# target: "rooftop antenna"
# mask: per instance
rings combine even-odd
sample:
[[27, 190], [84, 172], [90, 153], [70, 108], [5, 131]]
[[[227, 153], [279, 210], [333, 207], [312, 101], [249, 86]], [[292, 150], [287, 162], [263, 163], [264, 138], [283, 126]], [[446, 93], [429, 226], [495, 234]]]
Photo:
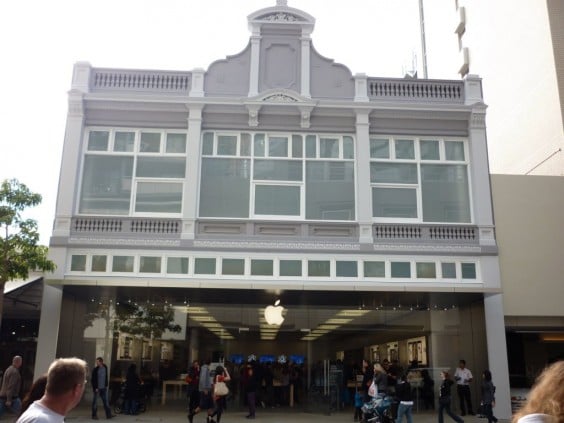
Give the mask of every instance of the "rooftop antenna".
[[424, 13], [423, 0], [419, 0], [419, 7], [420, 29], [422, 53], [423, 78], [426, 79], [428, 78], [427, 66], [427, 62], [426, 41], [425, 32]]

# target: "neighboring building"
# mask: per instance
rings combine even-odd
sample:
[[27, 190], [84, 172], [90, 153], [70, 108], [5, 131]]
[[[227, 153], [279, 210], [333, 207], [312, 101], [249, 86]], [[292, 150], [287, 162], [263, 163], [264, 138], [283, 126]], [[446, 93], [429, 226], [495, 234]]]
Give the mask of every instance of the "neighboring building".
[[512, 387], [529, 387], [547, 362], [564, 358], [564, 317], [561, 299], [564, 295], [564, 238], [562, 228], [562, 212], [564, 208], [564, 177], [556, 176], [492, 175], [492, 190], [497, 239], [500, 251], [499, 257], [503, 287], [503, 304], [509, 351], [508, 360]]
[[501, 0], [493, 2], [470, 0], [454, 0], [457, 7], [457, 19], [453, 26], [459, 38], [460, 54], [460, 73], [464, 75], [468, 73], [478, 74], [483, 78], [484, 100], [488, 105], [488, 147], [490, 159], [490, 169], [491, 173], [545, 175], [564, 175], [564, 3], [560, 0]]
[[[249, 15], [250, 42], [240, 53], [212, 63], [207, 70], [180, 72], [94, 68], [87, 63], [76, 63], [71, 88], [55, 220], [49, 251], [58, 269], [46, 277], [36, 368], [40, 373], [56, 355], [78, 355], [90, 360], [101, 354], [114, 366], [137, 359], [154, 371], [161, 361], [184, 368], [190, 358], [233, 359], [250, 355], [267, 360], [284, 355], [294, 361], [344, 360], [346, 364], [363, 360], [398, 359], [405, 368], [412, 359], [432, 369], [435, 379], [442, 368], [454, 368], [462, 357], [477, 374], [488, 366], [495, 371], [498, 390], [497, 417], [510, 416], [509, 382], [498, 255], [494, 232], [481, 79], [468, 74], [463, 81], [387, 79], [356, 75], [315, 51], [311, 39], [315, 18], [282, 2]], [[181, 332], [155, 336], [120, 332], [115, 310], [132, 304], [149, 308], [172, 306]], [[265, 323], [263, 309], [281, 298], [285, 321], [279, 326]], [[478, 383], [473, 388], [477, 405]]]

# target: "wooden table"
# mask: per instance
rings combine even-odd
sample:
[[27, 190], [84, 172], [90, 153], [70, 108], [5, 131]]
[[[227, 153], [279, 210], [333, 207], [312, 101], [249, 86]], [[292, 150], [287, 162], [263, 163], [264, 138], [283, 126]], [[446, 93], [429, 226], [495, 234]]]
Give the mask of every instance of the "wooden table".
[[161, 404], [163, 405], [166, 403], [167, 389], [168, 386], [172, 386], [174, 387], [173, 392], [174, 398], [176, 399], [180, 398], [181, 394], [182, 388], [184, 385], [188, 385], [186, 381], [182, 379], [178, 379], [174, 380], [167, 380], [163, 381], [162, 388], [162, 397]]

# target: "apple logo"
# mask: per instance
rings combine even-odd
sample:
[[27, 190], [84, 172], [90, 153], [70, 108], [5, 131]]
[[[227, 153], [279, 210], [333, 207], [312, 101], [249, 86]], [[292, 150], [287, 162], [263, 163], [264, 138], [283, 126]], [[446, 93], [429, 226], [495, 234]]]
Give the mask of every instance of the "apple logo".
[[283, 322], [284, 318], [282, 314], [284, 310], [284, 307], [279, 305], [281, 300], [276, 300], [273, 307], [273, 305], [267, 306], [264, 311], [264, 317], [266, 321], [269, 325], [276, 325], [280, 326]]

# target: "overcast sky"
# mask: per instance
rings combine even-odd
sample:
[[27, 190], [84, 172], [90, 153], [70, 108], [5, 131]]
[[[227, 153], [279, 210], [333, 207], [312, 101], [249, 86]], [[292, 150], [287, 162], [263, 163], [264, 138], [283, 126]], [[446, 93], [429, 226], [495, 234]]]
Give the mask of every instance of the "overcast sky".
[[[250, 35], [246, 17], [259, 9], [275, 6], [274, 0], [17, 0], [0, 2], [0, 36], [2, 64], [0, 68], [0, 120], [2, 135], [0, 139], [0, 180], [15, 178], [43, 196], [42, 205], [29, 211], [28, 216], [38, 220], [42, 244], [48, 244], [53, 222], [67, 110], [67, 93], [70, 88], [73, 65], [78, 61], [88, 61], [95, 67], [179, 70], [206, 69], [214, 61], [239, 52], [246, 47]], [[319, 53], [347, 66], [353, 73], [365, 73], [370, 76], [399, 77], [411, 66], [413, 54], [417, 55], [418, 68], [421, 64], [418, 0], [288, 0], [288, 6], [304, 10], [317, 20], [311, 40]], [[454, 0], [425, 0], [425, 16], [429, 62], [433, 64], [428, 70], [429, 78], [459, 79], [456, 73], [457, 46], [454, 31]]]

